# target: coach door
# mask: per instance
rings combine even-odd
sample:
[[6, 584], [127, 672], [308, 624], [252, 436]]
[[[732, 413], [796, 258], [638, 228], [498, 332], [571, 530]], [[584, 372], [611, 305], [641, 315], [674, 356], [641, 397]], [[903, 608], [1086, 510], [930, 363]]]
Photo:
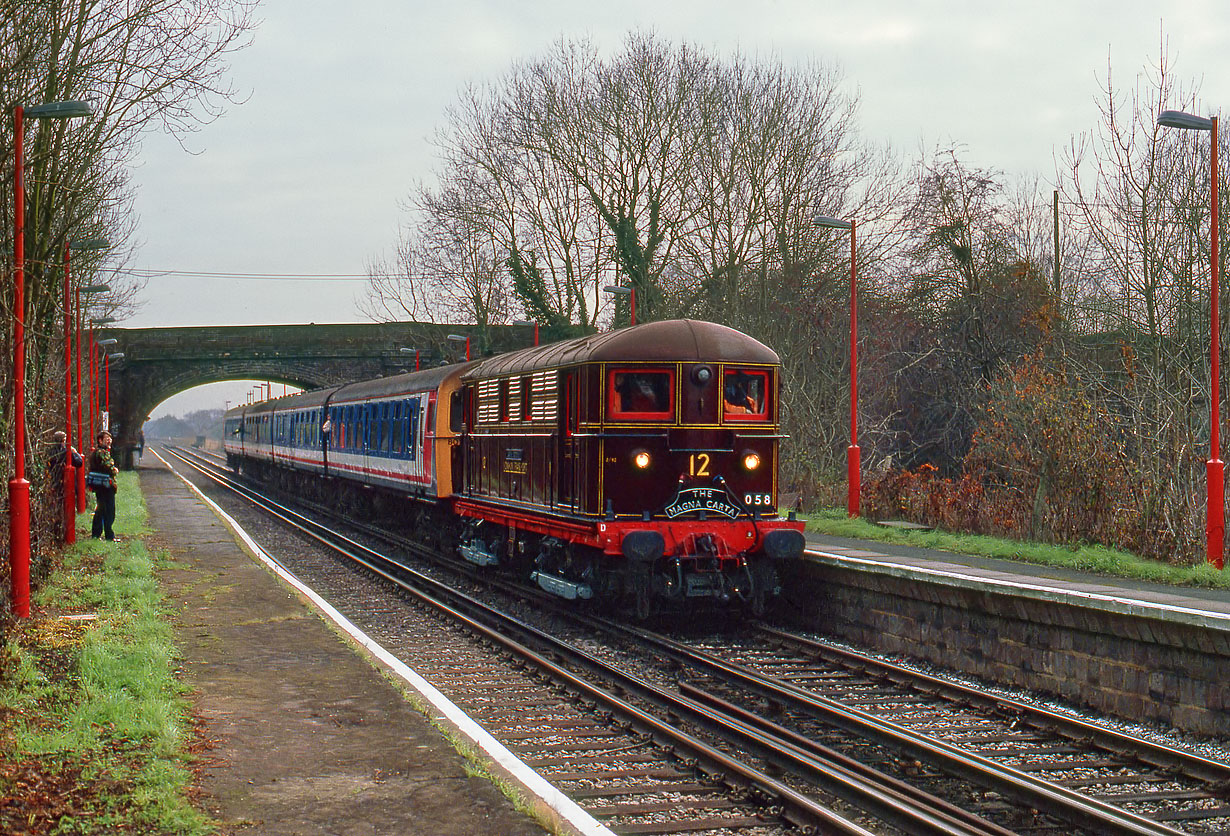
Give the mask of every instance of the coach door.
[[579, 463], [576, 434], [579, 418], [579, 405], [578, 376], [576, 370], [560, 371], [559, 380], [559, 400], [560, 406], [557, 433], [558, 438], [556, 472], [557, 472], [555, 506], [561, 509], [576, 510], [577, 475]]
[[[463, 442], [461, 440], [469, 419], [471, 432], [473, 428], [473, 416], [466, 410], [466, 401], [472, 387], [468, 387], [454, 389], [449, 396], [449, 428], [450, 434], [448, 450], [449, 459], [448, 464], [452, 484], [450, 492], [459, 494], [471, 492], [472, 484], [465, 479], [466, 473], [465, 463], [469, 446], [473, 441], [472, 437]], [[443, 468], [445, 463], [437, 462], [437, 468]], [[441, 496], [446, 493], [441, 489]]]

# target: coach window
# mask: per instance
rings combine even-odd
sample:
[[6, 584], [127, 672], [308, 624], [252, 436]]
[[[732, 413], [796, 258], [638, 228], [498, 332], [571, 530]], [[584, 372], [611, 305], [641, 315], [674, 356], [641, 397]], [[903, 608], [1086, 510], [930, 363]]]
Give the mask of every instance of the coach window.
[[405, 423], [407, 432], [405, 449], [407, 460], [415, 461], [421, 444], [420, 437], [422, 415], [420, 401], [408, 401], [406, 405], [406, 419]]
[[498, 414], [500, 423], [506, 423], [509, 419], [509, 379], [503, 379], [498, 382]]
[[533, 378], [530, 376], [524, 376], [520, 382], [520, 418], [523, 422], [532, 420], [532, 409], [531, 404], [532, 382]]
[[672, 372], [664, 370], [660, 371], [616, 369], [609, 372], [608, 389], [609, 412], [611, 419], [651, 420], [664, 420], [672, 417]]
[[723, 414], [725, 419], [739, 421], [762, 421], [768, 418], [768, 403], [769, 375], [768, 371], [727, 369], [724, 376], [723, 389]]

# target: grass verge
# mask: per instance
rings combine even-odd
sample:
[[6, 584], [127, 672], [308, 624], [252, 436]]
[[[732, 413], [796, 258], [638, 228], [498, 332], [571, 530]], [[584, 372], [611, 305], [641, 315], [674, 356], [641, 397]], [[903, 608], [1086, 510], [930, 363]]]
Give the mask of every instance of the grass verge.
[[1230, 589], [1230, 574], [1205, 564], [1193, 567], [1175, 566], [1145, 559], [1132, 554], [1097, 545], [1065, 546], [1041, 544], [976, 535], [956, 534], [938, 530], [916, 531], [888, 528], [860, 518], [850, 519], [844, 509], [823, 509], [805, 514], [807, 530], [824, 534], [947, 551], [964, 554], [1018, 561], [1164, 584], [1222, 589]]
[[[175, 677], [175, 650], [154, 574], [155, 562], [139, 536], [148, 532], [146, 510], [135, 472], [120, 473], [116, 530], [123, 542], [107, 543], [82, 535], [33, 598], [32, 618], [9, 627], [6, 645], [0, 649], [0, 832], [13, 835], [132, 833], [151, 834], [205, 834], [215, 831], [210, 820], [191, 804], [192, 782], [188, 752], [193, 736], [188, 704]], [[77, 520], [88, 529], [91, 511]]]

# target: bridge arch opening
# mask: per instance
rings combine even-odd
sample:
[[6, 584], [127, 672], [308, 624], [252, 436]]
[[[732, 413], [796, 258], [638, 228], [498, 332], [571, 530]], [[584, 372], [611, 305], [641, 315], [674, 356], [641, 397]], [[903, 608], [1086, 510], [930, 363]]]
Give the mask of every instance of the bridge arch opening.
[[269, 380], [242, 379], [216, 382], [194, 386], [169, 396], [152, 408], [142, 426], [142, 430], [147, 441], [165, 439], [190, 437], [196, 439], [204, 436], [210, 446], [221, 441], [222, 414], [229, 408], [246, 403], [303, 391], [301, 386]]

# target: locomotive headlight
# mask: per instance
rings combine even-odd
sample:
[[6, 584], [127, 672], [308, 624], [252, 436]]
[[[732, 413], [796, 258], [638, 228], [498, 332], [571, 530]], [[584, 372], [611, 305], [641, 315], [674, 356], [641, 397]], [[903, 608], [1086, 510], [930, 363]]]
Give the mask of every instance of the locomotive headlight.
[[749, 471], [757, 470], [761, 463], [761, 458], [756, 452], [746, 452], [743, 456], [742, 461], [744, 468]]
[[634, 465], [639, 469], [643, 470], [648, 468], [651, 463], [651, 456], [647, 451], [641, 450], [634, 453], [633, 460]]

